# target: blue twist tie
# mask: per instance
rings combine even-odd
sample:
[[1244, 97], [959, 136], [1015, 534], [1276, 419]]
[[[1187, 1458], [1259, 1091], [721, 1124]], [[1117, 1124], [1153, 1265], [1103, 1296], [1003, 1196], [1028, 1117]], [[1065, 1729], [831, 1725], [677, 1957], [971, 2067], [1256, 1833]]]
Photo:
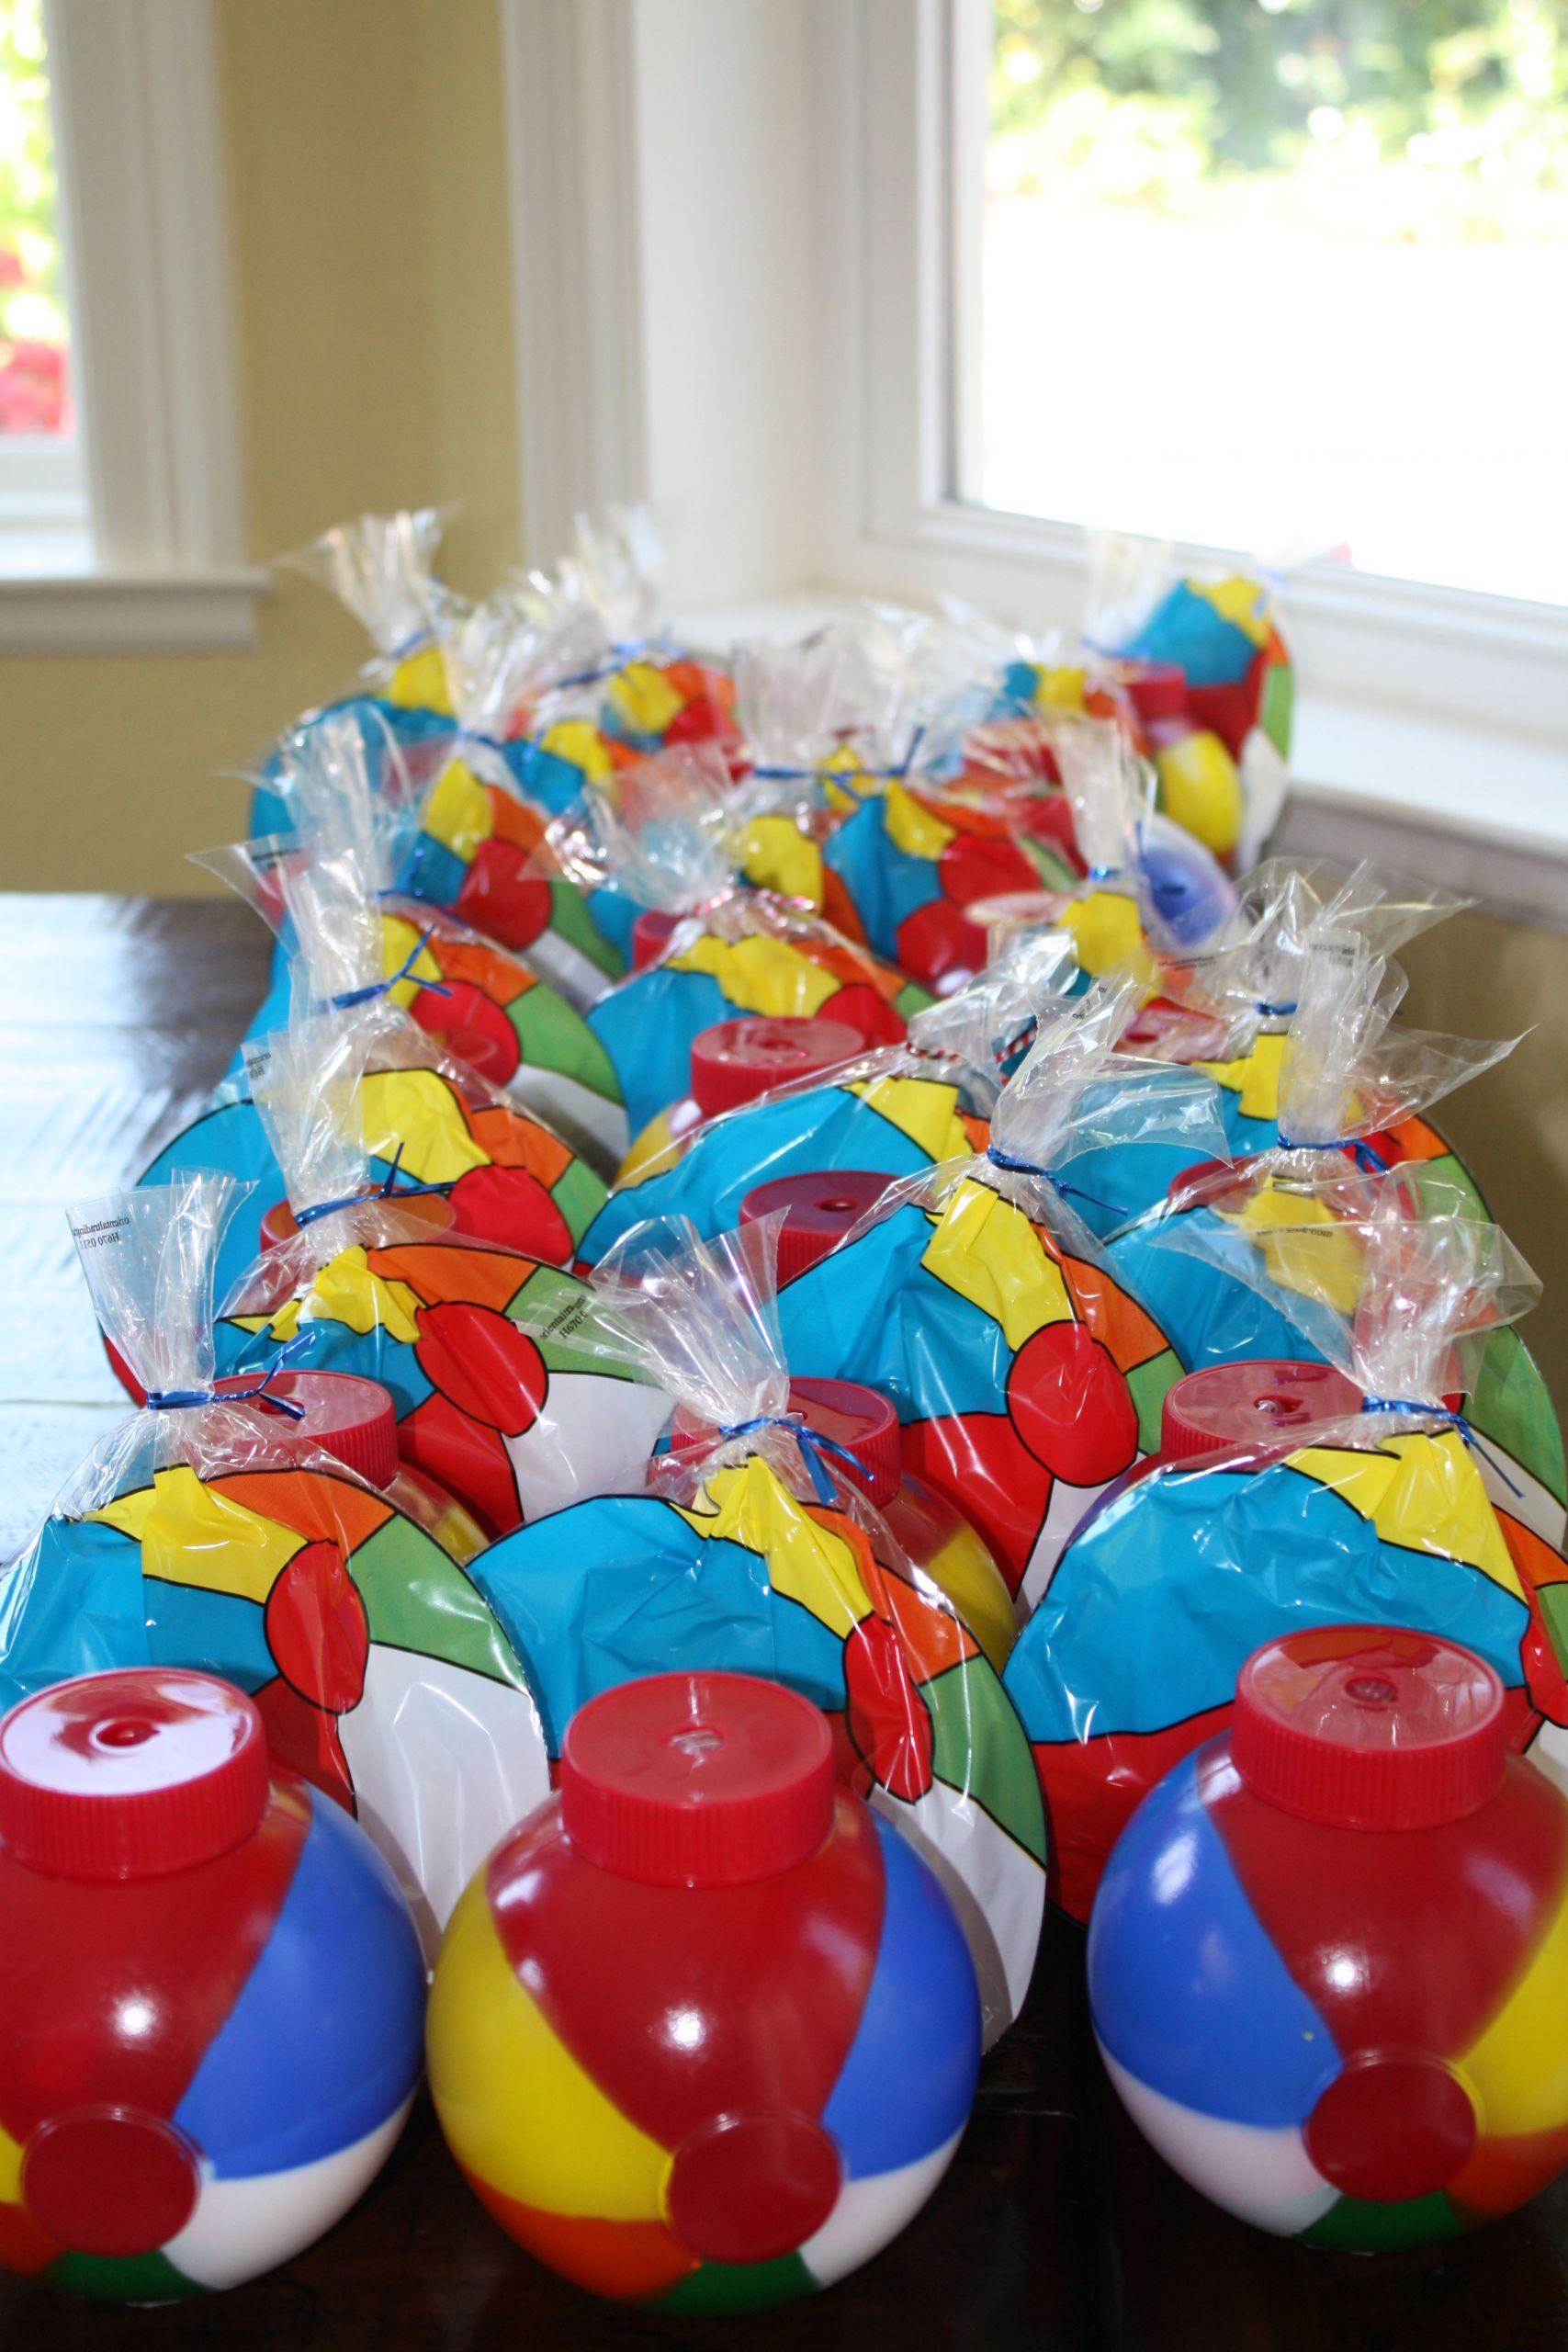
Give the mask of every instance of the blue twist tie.
[[635, 661], [653, 659], [671, 661], [680, 658], [678, 649], [666, 634], [654, 640], [636, 639], [612, 642], [609, 650], [611, 658], [592, 668], [558, 680], [547, 691], [554, 692], [599, 683]]
[[434, 641], [434, 631], [427, 626], [422, 626], [392, 648], [387, 659], [393, 662], [400, 662], [419, 648]]
[[992, 1143], [987, 1145], [985, 1156], [992, 1164], [1006, 1171], [1025, 1174], [1043, 1182], [1062, 1197], [1080, 1200], [1119, 1220], [1125, 1216], [1125, 1211], [1082, 1188], [1066, 1182], [1043, 1167], [1008, 1153], [1001, 1148]]
[[907, 779], [926, 730], [923, 725], [916, 728], [902, 762], [890, 767], [874, 768], [858, 765], [852, 772], [824, 765], [804, 768], [783, 765], [757, 765], [750, 772], [754, 780], [818, 782], [853, 791], [858, 781], [901, 782]]
[[364, 1202], [380, 1198], [396, 1201], [418, 1196], [449, 1193], [455, 1180], [398, 1182], [405, 1140], [399, 1138], [385, 1181], [370, 1189], [314, 1204], [294, 1212], [296, 1227], [302, 1228], [324, 1217]]
[[988, 1143], [985, 1156], [992, 1163], [1004, 1170], [1030, 1175], [1054, 1183], [1055, 1180], [1048, 1170], [1035, 1163], [1011, 1154], [994, 1143]]
[[1437, 1419], [1457, 1430], [1466, 1447], [1488, 1464], [1517, 1498], [1524, 1491], [1508, 1475], [1495, 1456], [1483, 1442], [1465, 1415], [1443, 1404], [1414, 1399], [1389, 1398], [1368, 1395], [1363, 1398], [1362, 1412], [1382, 1412], [1419, 1415]]
[[1337, 1143], [1316, 1144], [1303, 1142], [1277, 1131], [1277, 1142], [1280, 1148], [1289, 1151], [1304, 1150], [1339, 1151], [1351, 1156], [1360, 1172], [1375, 1175], [1388, 1172], [1391, 1164], [1364, 1138], [1345, 1138]]
[[770, 1426], [784, 1430], [795, 1439], [799, 1453], [819, 1503], [829, 1508], [835, 1504], [834, 1483], [823, 1456], [830, 1454], [846, 1464], [863, 1483], [866, 1472], [852, 1453], [838, 1442], [817, 1432], [790, 1415], [759, 1415], [739, 1423], [721, 1427], [717, 1434], [725, 1442], [743, 1438]]
[[248, 1387], [220, 1392], [212, 1387], [146, 1392], [145, 1408], [155, 1411], [198, 1408], [216, 1403], [258, 1401], [267, 1409], [299, 1421], [304, 1418], [304, 1408], [292, 1400], [268, 1394], [271, 1381], [288, 1367], [310, 1335], [302, 1332], [286, 1344], [268, 1369]]
[[[404, 979], [412, 977], [412, 967], [427, 945], [434, 933], [434, 924], [420, 935], [397, 971], [377, 983], [333, 995], [328, 1001], [333, 1009], [348, 1009], [371, 1001], [388, 993]], [[453, 991], [446, 984], [421, 979], [419, 985], [426, 992], [450, 997]]]
[[1258, 1001], [1255, 1005], [1255, 1012], [1263, 1018], [1291, 1018], [1296, 1013], [1298, 1007], [1295, 1001], [1275, 1002]]

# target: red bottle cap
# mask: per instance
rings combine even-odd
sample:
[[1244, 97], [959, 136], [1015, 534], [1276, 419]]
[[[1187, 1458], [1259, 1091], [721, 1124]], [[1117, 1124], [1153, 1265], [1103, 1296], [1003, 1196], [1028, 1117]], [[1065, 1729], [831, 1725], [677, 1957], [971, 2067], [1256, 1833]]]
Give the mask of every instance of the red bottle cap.
[[260, 1248], [264, 1251], [279, 1247], [300, 1230], [287, 1201], [277, 1201], [264, 1213], [259, 1228]]
[[[868, 1386], [829, 1379], [802, 1379], [790, 1381], [787, 1409], [805, 1425], [853, 1454], [867, 1498], [880, 1508], [897, 1492], [902, 1475], [898, 1424], [895, 1407], [881, 1392]], [[679, 1407], [670, 1427], [667, 1457], [677, 1458], [710, 1450], [717, 1437], [714, 1426]], [[829, 1456], [829, 1470], [850, 1469]]]
[[903, 1476], [898, 1419], [893, 1402], [873, 1387], [834, 1379], [803, 1378], [790, 1382], [789, 1408], [816, 1433], [850, 1452], [863, 1475], [861, 1482], [870, 1500], [880, 1510], [897, 1493]]
[[705, 1119], [750, 1102], [781, 1084], [825, 1071], [864, 1052], [863, 1036], [846, 1023], [827, 1018], [752, 1015], [712, 1025], [694, 1039], [690, 1053], [690, 1091]]
[[1188, 683], [1184, 669], [1179, 664], [1160, 662], [1129, 662], [1123, 670], [1122, 682], [1135, 712], [1145, 723], [1182, 718], [1188, 707]]
[[832, 1824], [835, 1789], [831, 1740], [824, 1716], [808, 1701], [782, 1686], [733, 1672], [662, 1674], [622, 1685], [592, 1699], [572, 1718], [562, 1747], [559, 1786], [562, 1828], [587, 1860], [621, 1876], [660, 1886], [715, 1887], [744, 1883], [796, 1866], [819, 1849]]
[[740, 1201], [739, 1220], [742, 1227], [780, 1210], [785, 1214], [777, 1242], [778, 1279], [781, 1284], [794, 1279], [827, 1254], [880, 1198], [894, 1178], [869, 1170], [789, 1174], [755, 1187]]
[[[455, 1212], [450, 1200], [446, 1194], [394, 1194], [383, 1196], [396, 1204], [400, 1215], [434, 1231], [449, 1229], [455, 1224]], [[286, 1201], [276, 1202], [263, 1216], [260, 1229], [260, 1247], [264, 1252], [276, 1247], [296, 1235], [300, 1229]]]
[[[397, 1411], [389, 1392], [378, 1383], [360, 1375], [305, 1370], [280, 1372], [268, 1385], [265, 1395], [304, 1407], [302, 1419], [267, 1411], [265, 1399], [255, 1399], [282, 1456], [321, 1449], [379, 1489], [389, 1486], [398, 1470]], [[218, 1394], [241, 1397], [254, 1389], [256, 1374], [228, 1376], [214, 1383]]]
[[662, 954], [676, 928], [685, 918], [682, 914], [661, 909], [647, 909], [635, 919], [632, 933], [632, 969], [635, 974], [651, 967]]
[[1303, 1631], [1260, 1648], [1246, 1663], [1239, 1677], [1230, 1738], [1232, 1762], [1252, 1794], [1292, 1815], [1346, 1829], [1396, 1830], [1434, 1826], [1474, 1812], [1496, 1792], [1505, 1771], [1508, 1746], [1502, 1682], [1493, 1669], [1467, 1648], [1412, 1630], [1354, 1626]]
[[93, 1674], [63, 1682], [22, 1702], [0, 1721], [0, 1848], [27, 1868], [58, 1877], [98, 1881], [140, 1880], [194, 1867], [227, 1852], [254, 1832], [269, 1802], [269, 1762], [260, 1715], [251, 1698], [216, 1678], [175, 1668], [143, 1668]]
[[1167, 1461], [1179, 1461], [1249, 1444], [1274, 1445], [1322, 1423], [1359, 1414], [1363, 1394], [1344, 1374], [1323, 1363], [1274, 1360], [1216, 1364], [1185, 1375], [1172, 1385], [1163, 1402], [1160, 1454]]

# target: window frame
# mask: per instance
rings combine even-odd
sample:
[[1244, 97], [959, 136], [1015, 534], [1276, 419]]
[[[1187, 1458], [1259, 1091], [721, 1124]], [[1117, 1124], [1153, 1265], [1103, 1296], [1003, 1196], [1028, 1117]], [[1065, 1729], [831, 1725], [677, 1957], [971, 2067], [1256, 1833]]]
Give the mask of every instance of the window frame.
[[61, 484], [19, 493], [8, 520], [25, 525], [27, 502], [44, 508], [30, 567], [25, 528], [0, 541], [0, 650], [233, 650], [254, 646], [265, 574], [245, 564], [227, 211], [211, 0], [45, 0], [45, 26], [60, 188], [82, 484], [76, 561], [60, 560]]
[[[950, 96], [956, 74], [975, 72], [958, 28], [965, 0], [824, 0], [817, 14], [819, 88], [825, 115], [823, 236], [832, 238], [834, 309], [843, 329], [860, 320], [854, 413], [834, 433], [829, 577], [857, 588], [968, 596], [1020, 621], [1043, 617], [1077, 632], [1089, 581], [1084, 536], [1078, 527], [969, 504], [954, 495], [953, 435], [964, 415], [949, 359], [954, 287], [951, 194], [955, 137]], [[1330, 699], [1406, 707], [1514, 734], [1568, 739], [1568, 608], [1386, 577], [1314, 560], [1289, 580], [1284, 602], [1294, 653], [1314, 692]], [[1234, 552], [1187, 543], [1176, 554], [1188, 566], [1213, 564]]]

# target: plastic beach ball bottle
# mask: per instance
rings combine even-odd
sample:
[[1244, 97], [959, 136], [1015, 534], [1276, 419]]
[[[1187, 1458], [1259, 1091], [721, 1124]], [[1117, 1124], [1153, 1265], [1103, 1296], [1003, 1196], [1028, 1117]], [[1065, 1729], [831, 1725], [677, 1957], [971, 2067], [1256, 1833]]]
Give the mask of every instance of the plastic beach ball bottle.
[[1188, 1758], [1145, 1798], [1112, 1852], [1094, 1907], [1087, 1952], [1093, 2023], [1115, 2086], [1141, 2130], [1174, 2167], [1213, 2200], [1269, 2231], [1364, 2250], [1450, 2238], [1525, 2203], [1568, 2162], [1568, 1802], [1531, 1763], [1508, 1754], [1502, 1683], [1472, 1652], [1422, 1634], [1372, 1626], [1298, 1633], [1257, 1651], [1241, 1671], [1231, 1730]]
[[443, 2131], [469, 2183], [503, 2228], [547, 2266], [594, 2291], [672, 2311], [738, 2311], [779, 2302], [829, 2285], [877, 2253], [924, 2204], [953, 2154], [974, 2097], [981, 2038], [977, 1988], [961, 1928], [938, 1883], [904, 1839], [834, 1783], [830, 1733], [817, 1708], [783, 1687], [725, 1672], [659, 1675], [601, 1693], [577, 1713], [563, 1739], [559, 1791], [502, 1842], [458, 1903], [437, 1957], [426, 2039], [432, 2087]]
[[397, 2138], [420, 2075], [424, 1973], [413, 1923], [388, 1867], [342, 1809], [269, 1765], [260, 1717], [249, 1698], [213, 1677], [148, 1668], [77, 1678], [23, 1701], [0, 1722], [0, 2265], [62, 2287], [127, 2301], [155, 2301], [234, 2285], [284, 2262], [331, 2227], [370, 2183]]
[[746, 1105], [784, 1084], [818, 1076], [865, 1051], [862, 1032], [830, 1017], [747, 1015], [711, 1025], [694, 1039], [690, 1049], [688, 1093], [655, 1117], [634, 1141], [617, 1176], [621, 1182], [671, 1144], [684, 1144], [707, 1120]]

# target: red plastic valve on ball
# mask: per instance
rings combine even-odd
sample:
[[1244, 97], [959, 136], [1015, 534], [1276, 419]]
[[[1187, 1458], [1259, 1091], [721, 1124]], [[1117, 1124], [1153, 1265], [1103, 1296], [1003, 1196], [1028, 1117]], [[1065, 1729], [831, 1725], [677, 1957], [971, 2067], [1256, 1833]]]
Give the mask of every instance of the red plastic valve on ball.
[[647, 970], [660, 959], [679, 925], [685, 918], [679, 912], [651, 907], [641, 911], [635, 920], [632, 931], [632, 971], [637, 973]]

